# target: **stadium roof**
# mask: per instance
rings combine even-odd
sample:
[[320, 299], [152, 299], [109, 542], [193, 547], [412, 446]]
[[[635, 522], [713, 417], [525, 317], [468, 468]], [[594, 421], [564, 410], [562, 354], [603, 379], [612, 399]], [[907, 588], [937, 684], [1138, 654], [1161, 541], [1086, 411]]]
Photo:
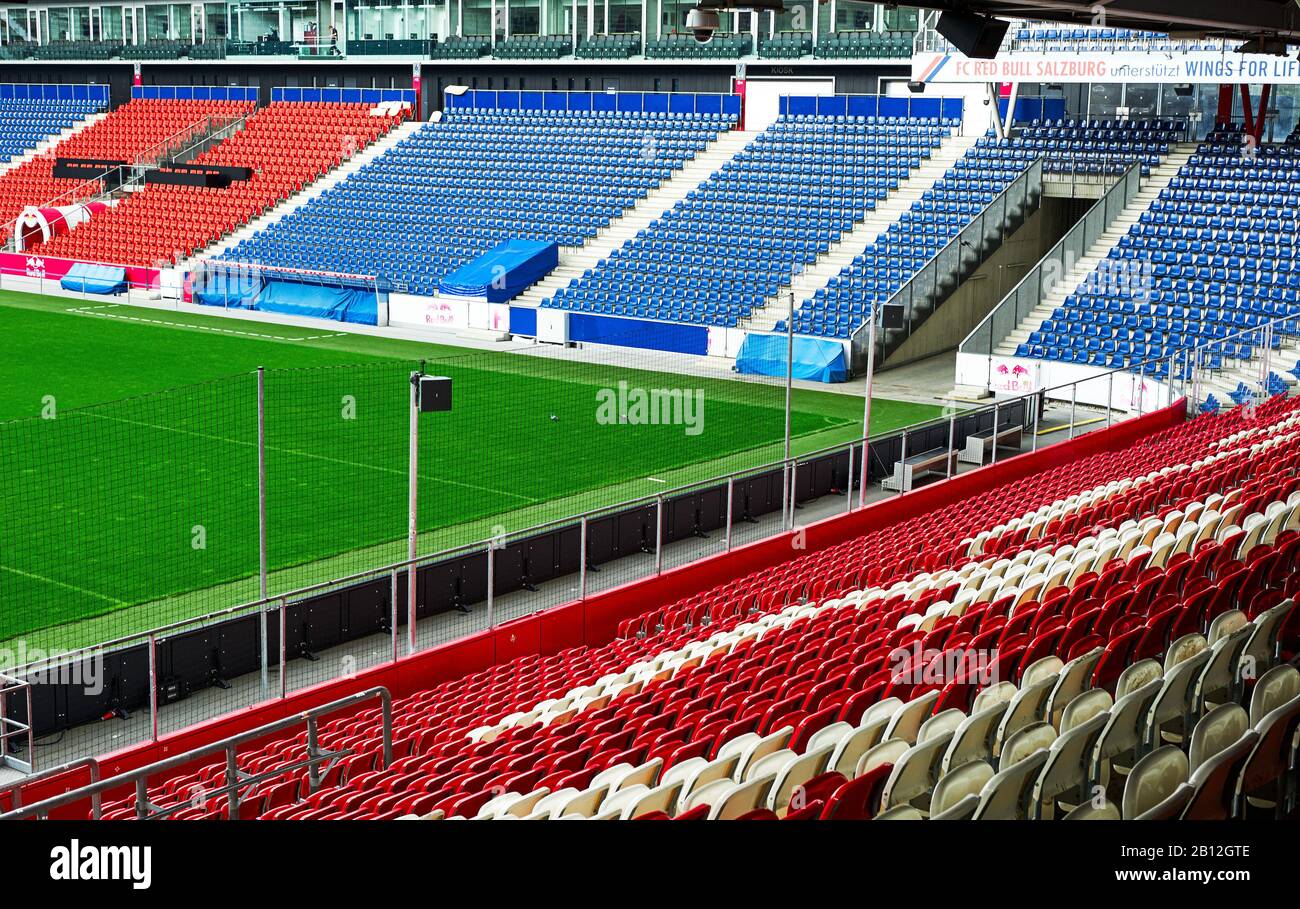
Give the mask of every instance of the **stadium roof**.
[[1038, 19], [1079, 25], [1102, 24], [1098, 20], [1103, 9], [1105, 26], [1167, 32], [1177, 35], [1201, 35], [1244, 38], [1279, 37], [1300, 43], [1300, 0], [1115, 0], [908, 0], [910, 5], [937, 10], [960, 10], [990, 14], [1003, 18]]

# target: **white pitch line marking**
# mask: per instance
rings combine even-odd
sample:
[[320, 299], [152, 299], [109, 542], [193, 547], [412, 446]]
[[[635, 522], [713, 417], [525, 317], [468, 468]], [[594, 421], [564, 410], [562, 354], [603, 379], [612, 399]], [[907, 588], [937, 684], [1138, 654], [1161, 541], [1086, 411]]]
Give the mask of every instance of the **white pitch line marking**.
[[79, 307], [66, 310], [69, 314], [90, 315], [140, 323], [242, 336], [279, 341], [308, 341], [344, 337], [346, 333], [335, 333], [297, 337], [284, 336], [201, 325], [124, 315], [119, 313], [98, 311], [122, 305], [120, 304], [108, 304], [96, 307]]

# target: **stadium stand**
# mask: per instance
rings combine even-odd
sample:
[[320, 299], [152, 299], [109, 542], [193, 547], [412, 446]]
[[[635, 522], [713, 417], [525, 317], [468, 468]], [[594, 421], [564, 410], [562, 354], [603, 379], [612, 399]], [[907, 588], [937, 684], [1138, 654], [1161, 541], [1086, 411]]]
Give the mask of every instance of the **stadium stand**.
[[1042, 53], [1081, 52], [1151, 52], [1166, 53], [1196, 51], [1222, 51], [1227, 46], [1223, 40], [1210, 38], [1175, 40], [1165, 33], [1124, 28], [1062, 28], [1054, 23], [1019, 28], [1009, 34], [1015, 41], [1004, 42], [1004, 48], [1014, 51]]
[[155, 184], [128, 195], [110, 211], [38, 248], [46, 255], [83, 260], [142, 266], [183, 260], [297, 192], [376, 139], [406, 115], [374, 114], [369, 104], [279, 102], [260, 109], [246, 120], [245, 128], [194, 159], [191, 163], [251, 168], [254, 172], [248, 180], [236, 180], [228, 189]]
[[573, 53], [573, 39], [569, 36], [521, 36], [498, 42], [492, 52], [492, 56], [497, 59], [558, 59]]
[[[337, 187], [227, 252], [224, 258], [290, 267], [382, 275], [405, 284], [414, 294], [433, 294], [440, 278], [506, 239], [551, 240], [567, 246], [581, 246], [705, 149], [733, 120], [717, 115], [515, 111], [457, 112], [423, 129]], [[354, 241], [362, 237], [371, 240], [381, 229], [386, 238], [364, 247]]]
[[71, 127], [100, 110], [102, 105], [92, 101], [43, 101], [10, 100], [0, 103], [0, 161], [7, 161], [24, 154], [62, 131]]
[[646, 42], [646, 58], [675, 59], [738, 59], [752, 52], [754, 40], [752, 36], [719, 34], [709, 44], [700, 44], [692, 36], [683, 34], [673, 34], [659, 38], [651, 39]]
[[1143, 176], [1147, 176], [1169, 153], [1172, 146], [1187, 135], [1187, 121], [1169, 120], [1106, 120], [1076, 121], [1072, 119], [1041, 123], [1036, 119], [1013, 136], [999, 139], [991, 132], [979, 142], [983, 146], [1009, 149], [1011, 159], [1027, 162], [1039, 157], [1044, 158], [1044, 172], [1048, 174], [1077, 174], [1091, 176], [1119, 175], [1135, 162], [1141, 162]]
[[[219, 116], [238, 116], [251, 111], [251, 105], [238, 102], [223, 102], [137, 99], [119, 107], [103, 119], [60, 142], [56, 147], [58, 156], [77, 158], [122, 160], [132, 161], [174, 136], [210, 117]], [[26, 206], [47, 203], [83, 185], [83, 181], [53, 177], [54, 158], [43, 156], [26, 162], [0, 176], [0, 239], [6, 239], [11, 235], [16, 218]]]
[[[734, 581], [623, 624], [623, 635], [606, 644], [520, 658], [403, 698], [394, 704], [393, 764], [381, 767], [377, 708], [323, 724], [318, 745], [349, 752], [311, 792], [298, 762], [306, 735], [277, 737], [247, 757], [250, 771], [288, 768], [240, 803], [241, 818], [515, 817], [686, 818], [1052, 817], [1081, 809], [1085, 787], [1105, 786], [1127, 817], [1154, 811], [1197, 818], [1278, 813], [1300, 707], [1298, 677], [1281, 664], [1295, 656], [1300, 633], [1292, 598], [1300, 589], [1294, 562], [1300, 547], [1300, 401], [1278, 397], [1263, 403], [1249, 420], [1236, 411], [1180, 424], [1120, 449], [1084, 456]], [[148, 798], [180, 819], [222, 817], [225, 796], [210, 797], [225, 761], [155, 784]], [[105, 805], [105, 817], [131, 817], [133, 798]]]
[[763, 58], [778, 59], [794, 59], [812, 54], [813, 50], [812, 34], [808, 32], [782, 32], [761, 40], [759, 47], [759, 56]]
[[[834, 277], [795, 310], [795, 333], [845, 338], [866, 321], [874, 306], [888, 299], [1012, 181], [1029, 162], [998, 146], [982, 146], [971, 149], [905, 212]], [[777, 320], [775, 330], [786, 331], [786, 319]]]
[[467, 36], [461, 37], [451, 36], [443, 39], [432, 45], [430, 49], [430, 58], [436, 60], [461, 59], [474, 59], [491, 54], [491, 42], [488, 36]]
[[629, 34], [595, 35], [581, 38], [577, 46], [575, 56], [584, 59], [626, 59], [639, 52], [641, 44], [641, 35], [637, 33]]
[[[812, 264], [938, 149], [952, 128], [939, 120], [783, 116], [672, 210], [585, 275], [541, 302], [544, 307], [735, 327], [789, 283], [794, 272]], [[699, 250], [707, 245], [724, 253], [702, 263]]]
[[[1300, 278], [1292, 273], [1300, 165], [1296, 141], [1261, 146], [1256, 154], [1243, 155], [1240, 129], [1217, 129], [1090, 275], [1014, 351], [1017, 356], [1078, 362], [1118, 369], [1205, 345], [1211, 369], [1229, 368], [1248, 362], [1258, 354], [1258, 341], [1228, 336], [1279, 318], [1275, 345], [1300, 330]], [[1149, 270], [1149, 279], [1120, 286], [1117, 276], [1141, 267]], [[1169, 371], [1163, 363], [1154, 373], [1158, 378]]]
[[818, 43], [815, 56], [826, 59], [849, 59], [872, 58], [906, 59], [912, 56], [914, 33], [908, 32], [841, 31], [823, 36]]

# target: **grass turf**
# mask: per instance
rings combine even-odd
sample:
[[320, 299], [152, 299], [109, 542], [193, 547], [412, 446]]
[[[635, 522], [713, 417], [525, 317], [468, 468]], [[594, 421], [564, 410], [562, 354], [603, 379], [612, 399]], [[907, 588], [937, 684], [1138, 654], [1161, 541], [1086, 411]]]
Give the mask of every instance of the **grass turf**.
[[[0, 566], [0, 641], [22, 637], [29, 646], [71, 649], [252, 600], [257, 596], [258, 485], [255, 369], [266, 367], [267, 533], [272, 592], [285, 591], [404, 558], [407, 489], [407, 376], [419, 357], [428, 371], [453, 377], [455, 409], [421, 417], [419, 551], [431, 553], [780, 459], [785, 388], [771, 383], [688, 377], [639, 368], [653, 358], [629, 350], [625, 367], [337, 333], [327, 325], [309, 329], [0, 292], [0, 356], [7, 379], [0, 387]], [[681, 425], [612, 425], [598, 420], [600, 395], [624, 381], [632, 388], [698, 389], [703, 404], [698, 434]], [[860, 397], [798, 388], [793, 396], [793, 451], [804, 454], [855, 437], [860, 430]], [[939, 407], [875, 399], [872, 430], [881, 432], [940, 415]]]

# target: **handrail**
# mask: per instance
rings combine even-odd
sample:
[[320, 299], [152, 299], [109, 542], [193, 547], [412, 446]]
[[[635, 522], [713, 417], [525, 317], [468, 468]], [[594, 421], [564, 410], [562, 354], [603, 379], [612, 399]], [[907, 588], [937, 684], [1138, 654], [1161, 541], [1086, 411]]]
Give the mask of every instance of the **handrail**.
[[318, 766], [323, 763], [334, 763], [348, 752], [321, 751], [317, 746], [317, 721], [321, 717], [378, 697], [381, 701], [383, 725], [383, 768], [390, 766], [393, 758], [392, 727], [392, 698], [387, 688], [376, 686], [331, 702], [184, 752], [139, 768], [98, 781], [24, 807], [17, 807], [0, 815], [0, 820], [35, 818], [46, 818], [52, 810], [88, 798], [92, 798], [92, 818], [100, 820], [100, 797], [106, 792], [134, 781], [136, 794], [136, 815], [138, 819], [167, 816], [189, 807], [183, 804], [159, 809], [147, 800], [147, 782], [149, 777], [179, 768], [215, 751], [224, 751], [226, 755], [224, 784], [214, 788], [213, 796], [224, 793], [227, 797], [228, 815], [231, 820], [238, 820], [240, 791], [263, 780], [282, 775], [287, 768], [281, 766], [259, 774], [244, 774], [239, 771], [235, 750], [238, 746], [295, 726], [305, 721], [308, 727], [308, 757], [293, 766], [308, 766], [310, 788], [313, 792], [319, 786]]
[[[314, 583], [149, 629], [37, 660], [11, 670], [16, 675], [73, 662], [84, 657], [137, 642], [160, 638], [182, 629], [202, 626], [236, 614], [295, 602], [319, 592], [443, 561], [455, 556], [501, 547], [503, 537], [485, 538], [412, 558], [407, 558], [344, 576]], [[526, 538], [548, 530], [669, 499], [696, 490], [705, 489], [781, 468], [785, 465], [807, 461], [842, 451], [847, 447], [862, 445], [861, 436], [791, 457], [788, 461], [781, 459], [665, 489], [660, 491], [532, 525], [510, 533], [504, 539]], [[1126, 367], [1103, 371], [1086, 378], [1046, 388], [1021, 396], [1026, 398], [1062, 390], [1081, 383], [1103, 379], [1109, 374], [1141, 375], [1143, 370], [1169, 364], [1170, 357], [1160, 357]], [[901, 433], [910, 433], [947, 422], [947, 415], [872, 435], [871, 442]], [[977, 413], [995, 406], [969, 408], [965, 413]], [[999, 407], [1020, 398], [1008, 398], [998, 402]]]
[[[93, 757], [84, 757], [69, 761], [48, 769], [25, 777], [0, 787], [0, 798], [12, 792], [12, 808], [16, 810], [22, 808], [22, 791], [36, 784], [83, 768], [88, 769], [92, 786], [102, 778], [98, 759]], [[101, 796], [97, 793], [92, 795], [92, 810], [97, 811]]]
[[[398, 572], [416, 570], [425, 565], [438, 563], [461, 555], [499, 549], [510, 540], [526, 538], [550, 528], [569, 526], [580, 522], [584, 527], [589, 520], [608, 513], [653, 503], [661, 507], [665, 501], [676, 495], [726, 484], [730, 488], [735, 479], [777, 470], [790, 470], [817, 458], [852, 450], [862, 445], [864, 440], [858, 437], [810, 452], [667, 490], [531, 526], [502, 537], [494, 537], [342, 577], [338, 577], [210, 613], [181, 620], [168, 625], [31, 662], [13, 672], [24, 673], [72, 662], [89, 654], [100, 653], [138, 641], [148, 641], [152, 651], [160, 638], [183, 628], [201, 628], [239, 613], [249, 615], [255, 609], [266, 611], [269, 606], [278, 605], [282, 618], [290, 603], [313, 593], [362, 581], [386, 577], [395, 585]], [[1176, 394], [1175, 382], [1179, 377], [1174, 369], [1176, 356], [1170, 355], [1123, 368], [1100, 372], [1084, 378], [1002, 399], [985, 406], [971, 408], [959, 414], [963, 418], [991, 412], [995, 415], [1018, 402], [1041, 402], [1049, 399], [1071, 401], [1071, 438], [1073, 438], [1073, 414], [1079, 386], [1094, 381], [1105, 381], [1113, 387], [1114, 377], [1119, 373], [1133, 380], [1167, 365], [1173, 378], [1166, 385], [1164, 396], [1171, 404]], [[946, 423], [950, 426], [960, 416], [954, 413], [871, 437], [872, 444], [902, 435], [904, 448], [909, 437]], [[155, 738], [157, 734], [157, 702], [151, 700]], [[285, 670], [285, 652], [282, 645], [280, 655], [281, 680]], [[265, 695], [248, 703], [261, 703], [273, 698]], [[314, 767], [313, 758], [309, 757], [301, 766]], [[1108, 427], [1111, 421], [1111, 406], [1106, 406]], [[496, 626], [491, 623], [491, 611], [489, 602], [489, 628]], [[1085, 402], [1077, 401], [1084, 406], [1102, 406]], [[1139, 415], [1143, 412], [1140, 402], [1136, 407]], [[287, 696], [282, 685], [280, 698]], [[578, 599], [585, 599], [585, 593], [578, 593]], [[243, 778], [245, 783], [259, 781]]]
[[[209, 115], [148, 148], [135, 158], [133, 162], [123, 166], [110, 168], [43, 203], [38, 207], [49, 208], [73, 203], [89, 204], [111, 196], [116, 190], [139, 181], [145, 169], [174, 161], [225, 130], [231, 130], [231, 135], [246, 122], [247, 115], [224, 117]], [[123, 180], [115, 190], [104, 190], [102, 181], [114, 170], [128, 170], [131, 175]], [[210, 127], [218, 121], [221, 125], [209, 129], [200, 137], [195, 139], [201, 127]], [[81, 197], [80, 192], [86, 188], [94, 189], [87, 197]], [[160, 152], [169, 143], [177, 143]], [[179, 144], [193, 139], [189, 145]], [[220, 139], [230, 138], [228, 134]]]
[[[999, 230], [1005, 229], [1008, 197], [1019, 191], [1027, 201], [1035, 185], [1041, 195], [1043, 159], [1040, 155], [976, 214], [941, 248], [922, 265], [890, 298], [878, 305], [904, 305], [913, 298], [914, 286], [925, 276], [937, 271], [939, 260], [956, 250], [957, 258], [956, 266], [960, 266], [960, 249], [963, 244], [971, 246], [968, 233], [977, 229], [984, 233], [984, 218], [997, 206], [1002, 205], [1002, 218]], [[869, 323], [864, 321], [850, 336], [851, 360], [860, 361], [859, 351], [865, 346]], [[982, 249], [985, 240], [982, 236], [978, 245]], [[909, 309], [909, 333], [911, 333], [911, 313]]]
[[[1054, 263], [1063, 269], [1069, 255], [1081, 257], [1127, 207], [1140, 189], [1141, 164], [1135, 161], [1097, 201], [1004, 297], [976, 326], [958, 346], [959, 353], [979, 353], [991, 356], [995, 346], [1019, 326], [1023, 320], [1042, 300], [1041, 278], [1045, 266]], [[993, 339], [993, 322], [1008, 308], [1015, 309], [1014, 317], [1002, 338]], [[1022, 313], [1016, 308], [1023, 288], [1027, 290], [1036, 285], [1039, 292], [1033, 296], [1033, 303]], [[989, 341], [978, 350], [969, 349], [986, 330]]]

